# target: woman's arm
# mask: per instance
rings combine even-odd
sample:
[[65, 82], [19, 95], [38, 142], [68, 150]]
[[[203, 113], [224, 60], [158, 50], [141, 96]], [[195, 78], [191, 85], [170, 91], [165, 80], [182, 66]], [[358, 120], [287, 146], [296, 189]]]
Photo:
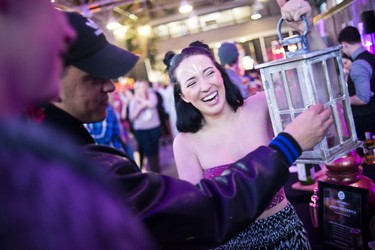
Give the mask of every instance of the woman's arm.
[[130, 101], [131, 101], [130, 97], [125, 95], [123, 92], [119, 92], [119, 97], [121, 102], [121, 106], [120, 119], [122, 120], [126, 120], [127, 118], [128, 106]]
[[153, 91], [149, 91], [148, 96], [148, 98], [143, 100], [143, 103], [146, 107], [151, 108], [155, 108], [157, 106], [158, 102], [157, 96], [156, 95]]
[[135, 97], [131, 102], [129, 106], [129, 119], [132, 121], [136, 120], [137, 118], [140, 114], [146, 107], [142, 102], [142, 99], [140, 99], [137, 97]]
[[189, 145], [186, 134], [180, 133], [176, 137], [173, 143], [173, 147], [174, 157], [177, 169], [178, 175], [180, 179], [185, 180], [193, 184], [198, 183], [204, 177], [202, 168], [197, 158], [193, 148], [189, 147]]

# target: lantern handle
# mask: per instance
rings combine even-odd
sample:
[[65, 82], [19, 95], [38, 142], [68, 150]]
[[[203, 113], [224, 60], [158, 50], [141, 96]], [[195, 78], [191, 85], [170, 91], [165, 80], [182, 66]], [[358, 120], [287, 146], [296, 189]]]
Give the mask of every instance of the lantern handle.
[[[283, 47], [285, 52], [286, 58], [289, 58], [300, 55], [305, 54], [310, 52], [310, 48], [309, 43], [307, 37], [308, 30], [308, 26], [307, 19], [305, 15], [302, 15], [301, 17], [304, 24], [304, 31], [303, 35], [299, 35], [290, 37], [286, 39], [284, 39], [281, 32], [281, 28], [283, 20], [281, 17], [279, 21], [277, 29], [280, 42]], [[291, 44], [297, 45], [297, 50], [293, 51], [289, 51], [289, 45], [293, 45]]]
[[[280, 18], [279, 23], [278, 21], [277, 29], [279, 38], [281, 41], [284, 40], [283, 36], [281, 32], [281, 27], [283, 22], [283, 18]], [[305, 15], [302, 15], [302, 20], [304, 24], [304, 31], [303, 36], [306, 36], [308, 32], [308, 24], [307, 19]]]

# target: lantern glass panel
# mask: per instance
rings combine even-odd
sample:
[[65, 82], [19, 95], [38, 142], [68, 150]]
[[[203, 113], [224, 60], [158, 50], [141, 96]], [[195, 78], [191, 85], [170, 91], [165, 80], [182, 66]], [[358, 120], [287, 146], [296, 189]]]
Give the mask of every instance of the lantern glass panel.
[[289, 110], [289, 108], [287, 102], [285, 90], [284, 88], [285, 86], [283, 83], [281, 72], [274, 72], [276, 73], [271, 73], [271, 77], [272, 81], [271, 84], [273, 84], [273, 88], [275, 91], [275, 95], [277, 96], [276, 101], [278, 109], [282, 111], [285, 110]]
[[283, 131], [290, 122], [291, 124], [292, 118], [290, 114], [280, 114], [280, 116], [282, 127]]
[[344, 141], [350, 138], [350, 131], [353, 129], [350, 127], [350, 123], [349, 118], [346, 114], [348, 114], [347, 107], [345, 104], [345, 101], [342, 101], [338, 103], [337, 108], [338, 106], [340, 124], [341, 128], [342, 136], [342, 140]]
[[331, 58], [327, 60], [327, 64], [329, 75], [330, 84], [332, 91], [332, 97], [336, 99], [337, 98], [341, 97], [345, 94], [344, 93], [340, 85], [339, 76], [340, 78], [340, 73], [338, 63], [336, 59], [337, 58]]
[[[327, 138], [328, 148], [332, 148], [338, 145], [340, 145], [340, 139], [338, 135], [336, 124], [334, 123], [328, 130], [327, 134]], [[334, 112], [332, 106], [330, 108], [332, 113]]]
[[286, 92], [290, 94], [290, 96], [291, 106], [295, 109], [304, 108], [304, 103], [302, 97], [300, 82], [300, 80], [298, 76], [297, 69], [293, 68], [295, 69], [290, 69], [285, 71], [287, 80], [287, 83], [286, 87], [290, 90]]
[[319, 102], [323, 104], [328, 102], [329, 100], [328, 86], [327, 81], [326, 74], [326, 68], [323, 62], [316, 62], [318, 63], [313, 63], [311, 66], [314, 79], [314, 85], [316, 93], [316, 96]]

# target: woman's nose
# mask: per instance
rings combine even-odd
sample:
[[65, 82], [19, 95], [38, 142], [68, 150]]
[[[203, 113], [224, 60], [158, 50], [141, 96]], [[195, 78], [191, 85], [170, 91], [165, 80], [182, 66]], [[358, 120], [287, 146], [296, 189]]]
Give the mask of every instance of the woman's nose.
[[209, 91], [211, 87], [211, 83], [207, 80], [202, 80], [201, 83], [201, 91], [205, 92]]

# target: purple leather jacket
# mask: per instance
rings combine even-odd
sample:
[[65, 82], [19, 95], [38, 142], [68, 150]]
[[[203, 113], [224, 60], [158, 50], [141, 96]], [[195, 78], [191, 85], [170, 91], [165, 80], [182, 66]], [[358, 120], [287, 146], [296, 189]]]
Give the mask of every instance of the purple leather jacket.
[[[228, 170], [224, 171], [223, 175], [212, 180], [203, 179], [195, 186], [187, 182], [163, 175], [151, 173], [140, 173], [138, 168], [127, 159], [109, 150], [102, 150], [92, 146], [86, 146], [87, 156], [101, 168], [118, 185], [120, 194], [125, 202], [142, 221], [156, 242], [163, 249], [208, 249], [223, 243], [245, 228], [263, 212], [273, 197], [289, 177], [288, 167], [301, 155], [301, 149], [297, 142], [289, 135], [285, 133], [281, 133], [271, 142], [269, 147], [261, 147], [232, 164]], [[88, 144], [90, 140], [83, 140], [83, 134], [87, 132], [82, 123], [54, 106], [51, 112], [46, 112], [46, 123], [58, 125], [84, 145]], [[58, 110], [58, 114], [53, 109]]]
[[[94, 150], [90, 149], [88, 153], [92, 160], [102, 165], [106, 170], [119, 184], [121, 194], [125, 201], [142, 220], [162, 249], [208, 249], [224, 242], [246, 227], [259, 216], [269, 203], [272, 198], [288, 179], [290, 162], [281, 150], [271, 145], [274, 149], [270, 147], [260, 147], [240, 160], [230, 165], [230, 169], [226, 170], [223, 175], [212, 180], [204, 179], [196, 186], [184, 181], [158, 174], [150, 173], [138, 173], [130, 167], [128, 172], [121, 170], [121, 157], [116, 161], [113, 154], [99, 153]], [[109, 158], [112, 163], [108, 164]]]

